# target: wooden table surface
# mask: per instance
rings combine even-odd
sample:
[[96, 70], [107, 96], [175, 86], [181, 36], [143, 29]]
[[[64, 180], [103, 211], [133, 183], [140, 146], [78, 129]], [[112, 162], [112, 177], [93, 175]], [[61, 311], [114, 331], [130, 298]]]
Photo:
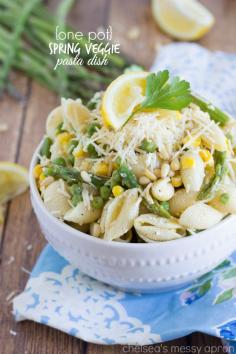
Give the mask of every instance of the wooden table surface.
[[[45, 241], [40, 231], [29, 200], [29, 193], [25, 193], [10, 203], [7, 208], [5, 223], [0, 230], [1, 251], [0, 294], [0, 321], [1, 325], [0, 336], [0, 354], [57, 354], [61, 353], [111, 354], [127, 352], [135, 352], [119, 346], [99, 346], [87, 343], [56, 330], [42, 325], [27, 321], [16, 324], [12, 315], [12, 305], [7, 300], [8, 295], [14, 292], [19, 293], [24, 289], [28, 276], [23, 269], [31, 270], [40, 252], [45, 245]], [[127, 1], [113, 0], [77, 0], [76, 4], [70, 17], [70, 21], [76, 29], [83, 31], [91, 31], [111, 24], [113, 28], [113, 39], [121, 44], [122, 50], [131, 58], [147, 67], [151, 64], [158, 44], [164, 44], [170, 42], [170, 38], [159, 31], [151, 16], [149, 0], [131, 0]], [[45, 120], [50, 110], [58, 104], [58, 98], [47, 90], [24, 76], [15, 72], [13, 76], [14, 82], [24, 98], [20, 103], [6, 96], [0, 101], [0, 122], [6, 122], [9, 128], [7, 132], [0, 134], [0, 160], [14, 161], [29, 167], [31, 155], [44, 133], [45, 125]], [[216, 23], [212, 31], [199, 42], [207, 48], [232, 52], [236, 52], [236, 0], [205, 0], [203, 1], [216, 16]], [[194, 353], [194, 346], [198, 345], [201, 349], [201, 353], [207, 352], [207, 345], [220, 345], [220, 341], [214, 338], [200, 334], [194, 334], [190, 336], [166, 343], [169, 352], [179, 352], [170, 345], [186, 345], [191, 346]], [[132, 27], [137, 27], [140, 33], [139, 39], [131, 40], [127, 34]], [[161, 345], [149, 349], [149, 352], [160, 352]], [[51, 8], [56, 5], [57, 0], [48, 3]]]

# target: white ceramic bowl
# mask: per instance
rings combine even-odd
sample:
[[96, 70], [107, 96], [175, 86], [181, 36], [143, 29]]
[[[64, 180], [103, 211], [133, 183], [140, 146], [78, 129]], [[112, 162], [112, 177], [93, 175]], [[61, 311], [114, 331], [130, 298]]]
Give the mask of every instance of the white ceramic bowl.
[[33, 175], [33, 168], [37, 162], [38, 148], [32, 159], [30, 169], [30, 184], [32, 204], [43, 233], [48, 242], [54, 247], [57, 252], [83, 272], [96, 279], [127, 291], [153, 292], [164, 291], [183, 286], [212, 269], [220, 263], [236, 249], [236, 216], [230, 216], [214, 227], [189, 237], [166, 242], [133, 244], [104, 241], [83, 233], [63, 223], [47, 211], [39, 194]]

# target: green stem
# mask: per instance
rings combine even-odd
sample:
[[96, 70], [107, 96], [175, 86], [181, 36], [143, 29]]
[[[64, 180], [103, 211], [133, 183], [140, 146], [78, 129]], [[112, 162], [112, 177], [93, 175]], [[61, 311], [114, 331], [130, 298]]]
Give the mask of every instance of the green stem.
[[10, 70], [15, 56], [18, 48], [18, 42], [21, 35], [24, 30], [24, 27], [26, 20], [33, 8], [40, 0], [32, 0], [28, 2], [27, 2], [25, 6], [22, 11], [22, 12], [17, 21], [13, 32], [9, 49], [4, 61], [3, 60], [3, 65], [2, 70], [0, 74], [0, 91], [3, 89], [7, 79]]
[[230, 120], [229, 116], [218, 108], [213, 105], [212, 103], [208, 102], [204, 99], [197, 95], [193, 94], [191, 95], [192, 101], [192, 102], [199, 106], [203, 111], [208, 113], [209, 114], [211, 119], [223, 126]]

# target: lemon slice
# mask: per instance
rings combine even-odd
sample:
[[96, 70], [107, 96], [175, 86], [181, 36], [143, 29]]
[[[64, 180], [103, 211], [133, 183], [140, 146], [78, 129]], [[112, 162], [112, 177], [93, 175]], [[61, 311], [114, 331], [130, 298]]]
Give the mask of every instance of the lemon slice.
[[8, 201], [14, 197], [24, 192], [28, 187], [28, 170], [23, 167], [17, 164], [9, 162], [0, 162], [0, 204], [4, 203]]
[[135, 107], [139, 104], [145, 99], [146, 79], [148, 73], [143, 71], [139, 71], [135, 72], [131, 72], [124, 74], [120, 76], [109, 85], [103, 97], [102, 102], [102, 116], [105, 124], [117, 130], [123, 126], [132, 113]]
[[214, 18], [212, 14], [201, 4], [195, 0], [152, 0], [152, 7], [153, 15], [158, 24], [162, 30], [175, 38], [182, 40], [195, 40], [200, 38], [206, 33], [210, 30], [214, 23]]

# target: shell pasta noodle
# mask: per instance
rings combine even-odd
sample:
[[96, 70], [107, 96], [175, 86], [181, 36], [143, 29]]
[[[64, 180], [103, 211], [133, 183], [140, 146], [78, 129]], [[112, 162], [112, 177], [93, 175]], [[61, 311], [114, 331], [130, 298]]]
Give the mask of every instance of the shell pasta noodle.
[[200, 97], [193, 94], [189, 83], [176, 77], [170, 79], [168, 70], [164, 70], [155, 74], [142, 71], [127, 72], [112, 82], [105, 91], [96, 93], [86, 107], [80, 99], [75, 100], [62, 98], [61, 105], [55, 108], [48, 116], [46, 123], [46, 133], [40, 148], [37, 164], [34, 168], [34, 176], [45, 207], [56, 218], [91, 237], [117, 242], [148, 243], [168, 241], [191, 236], [195, 233], [212, 227], [229, 215], [236, 213], [236, 121], [232, 118]]

